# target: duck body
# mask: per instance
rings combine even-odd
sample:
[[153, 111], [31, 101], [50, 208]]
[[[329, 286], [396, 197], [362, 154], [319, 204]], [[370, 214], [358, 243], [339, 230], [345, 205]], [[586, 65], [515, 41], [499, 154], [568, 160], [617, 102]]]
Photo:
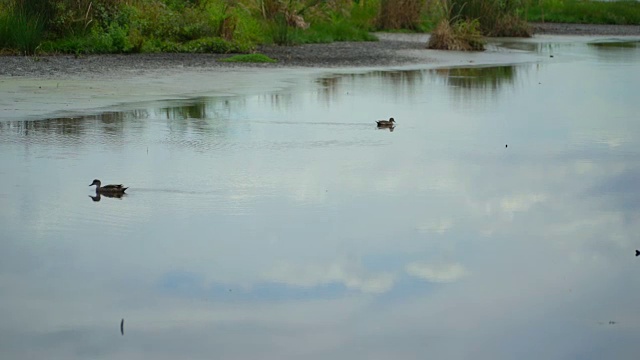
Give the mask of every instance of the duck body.
[[391, 127], [395, 126], [395, 121], [393, 117], [392, 117], [388, 120], [380, 120], [376, 121], [378, 127]]
[[123, 185], [121, 184], [115, 185], [111, 184], [103, 186], [101, 186], [101, 181], [97, 179], [95, 179], [89, 186], [97, 185], [96, 186], [96, 193], [109, 194], [124, 194], [126, 189], [128, 189], [128, 187], [123, 187]]

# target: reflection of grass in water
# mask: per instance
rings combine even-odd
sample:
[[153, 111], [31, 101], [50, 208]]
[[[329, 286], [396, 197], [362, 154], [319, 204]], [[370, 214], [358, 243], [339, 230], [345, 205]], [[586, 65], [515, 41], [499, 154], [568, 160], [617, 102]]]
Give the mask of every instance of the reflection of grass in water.
[[170, 134], [180, 137], [190, 137], [194, 134], [214, 133], [219, 134], [227, 132], [229, 114], [236, 112], [235, 108], [244, 108], [244, 101], [231, 102], [224, 98], [205, 98], [184, 101], [169, 102], [170, 106], [162, 107], [152, 105], [147, 109], [142, 109], [119, 111], [112, 111], [91, 115], [72, 117], [51, 118], [39, 120], [15, 121], [0, 121], [0, 142], [4, 138], [17, 136], [49, 138], [41, 135], [58, 135], [67, 136], [74, 139], [74, 143], [96, 142], [96, 137], [113, 142], [124, 138], [123, 134], [131, 131], [137, 134], [149, 123], [134, 121], [139, 119], [167, 120], [167, 128]]
[[100, 133], [112, 136], [117, 135], [115, 138], [120, 138], [125, 131], [125, 125], [129, 120], [147, 118], [149, 114], [143, 110], [135, 110], [126, 112], [107, 112], [96, 115], [91, 115], [75, 117], [50, 118], [39, 120], [0, 122], [0, 133], [7, 132], [26, 137], [28, 136], [57, 135], [66, 136], [74, 138], [77, 143], [83, 143], [86, 135], [87, 139], [95, 134], [90, 131], [94, 129]]
[[637, 60], [638, 51], [640, 50], [640, 41], [603, 41], [601, 42], [593, 42], [588, 44], [588, 48], [597, 56], [599, 60], [610, 62], [611, 61], [635, 63]]
[[262, 54], [244, 54], [242, 55], [237, 55], [222, 59], [219, 61], [226, 62], [242, 62], [263, 63], [274, 63], [278, 61]]
[[413, 93], [418, 85], [424, 81], [424, 77], [425, 71], [421, 70], [380, 71], [377, 70], [364, 73], [354, 74], [333, 75], [328, 77], [320, 78], [316, 81], [320, 86], [321, 95], [324, 100], [328, 101], [342, 95], [342, 91], [341, 87], [350, 85], [344, 85], [349, 81], [353, 83], [359, 79], [379, 80], [385, 87], [393, 89], [394, 95], [401, 96]]
[[167, 119], [202, 119], [206, 118], [206, 105], [203, 103], [197, 103], [189, 105], [181, 106], [176, 106], [163, 109], [165, 113]]
[[500, 92], [505, 86], [509, 89], [513, 89], [517, 78], [517, 72], [523, 68], [521, 67], [517, 70], [515, 66], [501, 66], [497, 67], [481, 67], [437, 69], [430, 71], [433, 75], [445, 84], [453, 99], [462, 103], [482, 101], [493, 99], [495, 100]]
[[502, 85], [513, 83], [516, 76], [516, 71], [514, 66], [501, 66], [499, 67], [488, 67], [460, 68], [444, 69], [437, 71], [437, 73], [446, 76], [449, 84], [453, 86], [465, 88], [487, 88], [496, 89]]
[[639, 47], [640, 43], [640, 41], [621, 41], [617, 42], [596, 42], [587, 44], [590, 46], [593, 46], [597, 48], [635, 48]]

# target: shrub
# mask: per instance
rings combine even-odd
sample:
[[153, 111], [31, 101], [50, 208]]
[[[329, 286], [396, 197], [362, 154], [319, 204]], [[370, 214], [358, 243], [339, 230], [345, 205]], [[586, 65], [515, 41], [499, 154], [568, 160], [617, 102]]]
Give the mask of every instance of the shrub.
[[380, 0], [368, 0], [366, 1], [354, 1], [353, 5], [350, 12], [350, 22], [356, 27], [363, 30], [370, 31], [375, 31], [378, 20], [378, 16], [380, 12]]
[[501, 17], [497, 18], [495, 23], [491, 31], [487, 33], [487, 36], [506, 37], [532, 37], [532, 31], [531, 27], [525, 19], [521, 17], [510, 14], [508, 14]]
[[241, 50], [230, 42], [224, 39], [217, 37], [208, 37], [195, 40], [188, 42], [182, 47], [178, 47], [178, 51], [183, 52], [206, 53], [223, 53], [238, 52]]
[[274, 43], [281, 45], [291, 45], [293, 42], [290, 32], [291, 28], [288, 24], [284, 15], [280, 14], [274, 18], [271, 22], [270, 27], [270, 33]]
[[380, 7], [380, 11], [378, 19], [378, 26], [382, 29], [410, 29], [415, 30], [420, 27], [421, 17], [421, 9], [424, 4], [424, 0], [381, 0]]
[[429, 40], [427, 47], [431, 49], [470, 51], [480, 51], [484, 50], [484, 43], [479, 28], [479, 22], [476, 20], [471, 21], [467, 20], [460, 20], [451, 25], [448, 20], [443, 18], [432, 33]]
[[[227, 52], [233, 51], [248, 52], [255, 48], [256, 44], [272, 42], [285, 45], [314, 42], [325, 42], [349, 40], [376, 40], [367, 32], [374, 29], [381, 0], [125, 0], [0, 0], [0, 48], [13, 52], [32, 53], [39, 49], [56, 52], [84, 53], [170, 51]], [[407, 2], [422, 3], [427, 0], [401, 0]], [[394, 1], [384, 0], [390, 5]]]
[[528, 25], [520, 11], [526, 7], [526, 0], [512, 0], [508, 1], [490, 0], [443, 0], [443, 5], [447, 10], [449, 20], [456, 19], [461, 19], [471, 21], [475, 19], [479, 20], [479, 29], [482, 34], [486, 36], [531, 36], [531, 32]]
[[358, 27], [344, 18], [335, 17], [327, 22], [322, 22], [312, 25], [311, 31], [328, 34], [330, 41], [374, 41], [378, 39], [369, 33], [369, 31]]
[[266, 29], [266, 26], [261, 23], [258, 18], [252, 17], [250, 13], [246, 9], [240, 8], [235, 8], [233, 11], [233, 15], [236, 20], [233, 36], [233, 40], [241, 46], [241, 47], [249, 49], [255, 47], [255, 44], [267, 42], [268, 36]]
[[87, 0], [78, 0], [74, 1], [56, 1], [54, 8], [55, 15], [50, 20], [47, 29], [50, 35], [59, 37], [69, 35], [73, 36], [86, 34], [90, 29], [90, 27], [93, 23], [93, 14], [95, 7], [94, 2]]

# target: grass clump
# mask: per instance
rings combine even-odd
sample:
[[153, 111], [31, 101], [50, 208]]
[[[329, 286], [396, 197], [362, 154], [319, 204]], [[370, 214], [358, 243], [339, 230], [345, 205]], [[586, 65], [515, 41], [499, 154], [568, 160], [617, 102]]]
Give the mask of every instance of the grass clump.
[[306, 15], [303, 19], [301, 11], [292, 16], [286, 11], [274, 14], [268, 21], [268, 33], [272, 42], [279, 45], [293, 45], [311, 43], [327, 43], [337, 41], [374, 41], [378, 39], [368, 32], [373, 29], [373, 23], [376, 13], [370, 11], [370, 6], [364, 7], [356, 3], [340, 8], [328, 6], [326, 2], [322, 7], [319, 1], [310, 0], [316, 5], [304, 8]]
[[224, 62], [235, 62], [258, 63], [274, 63], [278, 61], [263, 54], [256, 53], [254, 54], [246, 54], [236, 55], [226, 58], [218, 60]]
[[443, 18], [431, 34], [427, 47], [430, 49], [468, 51], [483, 51], [485, 43], [479, 29], [480, 26], [478, 20], [457, 20], [452, 24], [447, 20]]
[[443, 0], [443, 6], [449, 20], [456, 19], [462, 19], [467, 21], [478, 20], [480, 32], [485, 36], [520, 37], [530, 37], [532, 33], [530, 28], [524, 16], [528, 4], [528, 0], [512, 0], [508, 1], [490, 0]]
[[381, 0], [380, 7], [380, 12], [378, 18], [378, 26], [382, 29], [401, 29], [418, 30], [421, 26], [421, 11], [425, 2], [424, 0]]
[[42, 40], [44, 33], [44, 29], [45, 15], [38, 12], [38, 8], [30, 8], [22, 3], [10, 7], [4, 11], [0, 12], [0, 49], [11, 52], [27, 55], [34, 54], [38, 48]]
[[314, 23], [306, 30], [293, 28], [289, 28], [285, 43], [275, 42], [281, 45], [294, 45], [314, 43], [329, 43], [337, 41], [377, 41], [377, 38], [367, 31], [352, 27], [342, 21], [324, 22]]
[[640, 25], [640, 2], [631, 0], [613, 1], [560, 0], [539, 0], [532, 3], [528, 13], [528, 20], [539, 22], [556, 22], [577, 23], [600, 24], [629, 25]]
[[52, 53], [125, 53], [148, 52], [214, 52], [218, 53], [239, 52], [248, 53], [254, 51], [258, 44], [273, 43], [286, 45], [319, 42], [375, 40], [370, 34], [378, 12], [379, 0], [155, 0], [0, 0], [0, 52], [33, 53], [37, 50]]
[[[0, 51], [29, 54], [39, 51], [53, 53], [108, 53], [177, 52], [252, 53], [259, 44], [273, 44], [288, 45], [342, 41], [372, 41], [377, 39], [369, 33], [375, 30], [425, 31], [437, 24], [441, 18], [447, 19], [455, 38], [474, 38], [473, 33], [478, 27], [483, 35], [496, 36], [527, 35], [527, 24], [521, 20], [527, 0], [203, 0], [0, 0]], [[447, 4], [445, 10], [440, 9], [440, 1]], [[575, 0], [539, 0], [544, 1], [579, 1]]]

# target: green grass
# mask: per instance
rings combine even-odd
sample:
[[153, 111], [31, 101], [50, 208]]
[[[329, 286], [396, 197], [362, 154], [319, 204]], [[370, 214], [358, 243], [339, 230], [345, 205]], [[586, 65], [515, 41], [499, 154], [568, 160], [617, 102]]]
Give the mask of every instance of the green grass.
[[[431, 29], [444, 17], [453, 25], [459, 20], [478, 20], [481, 34], [494, 36], [527, 36], [528, 24], [522, 20], [524, 15], [528, 21], [565, 22], [605, 24], [640, 24], [640, 2], [628, 0], [607, 2], [579, 0], [409, 0], [403, 6], [395, 0], [355, 0], [351, 1], [297, 0], [157, 0], [132, 1], [114, 0], [0, 0], [0, 53], [26, 54], [43, 53], [108, 53], [177, 52], [250, 53], [260, 44], [272, 43], [286, 45], [343, 41], [376, 41], [369, 32], [385, 26], [387, 30], [399, 27], [396, 31], [425, 31]], [[299, 15], [304, 16], [304, 22], [312, 25], [307, 29], [296, 28], [290, 15], [303, 10]]]
[[331, 22], [320, 22], [312, 23], [309, 29], [304, 30], [290, 27], [286, 27], [286, 30], [280, 27], [273, 42], [280, 45], [294, 45], [316, 43], [328, 43], [340, 41], [377, 41], [378, 39], [366, 30], [359, 28], [344, 20], [338, 20]]
[[[61, 0], [54, 2], [47, 0], [0, 0], [0, 51], [4, 53], [48, 53], [72, 53], [79, 54], [102, 53], [174, 52], [250, 53], [260, 44], [274, 43], [284, 45], [341, 41], [372, 41], [377, 39], [370, 34], [377, 15], [378, 0], [371, 0], [361, 4], [348, 2], [330, 6], [324, 1], [280, 0], [269, 0], [276, 5], [274, 16], [264, 17], [256, 0], [240, 0], [233, 2], [226, 0], [151, 0], [128, 2], [116, 0]], [[294, 27], [286, 9], [291, 6], [292, 10], [305, 8], [304, 22], [312, 24], [309, 29], [302, 29]], [[20, 9], [23, 3], [31, 5], [19, 17], [13, 9]], [[306, 8], [306, 4], [316, 4], [310, 8]]]
[[38, 15], [30, 15], [25, 11], [19, 10], [15, 10], [10, 12], [6, 12], [0, 15], [0, 50], [12, 50], [18, 53], [29, 55], [34, 54], [42, 40], [44, 32], [44, 23]]
[[349, 21], [356, 27], [364, 30], [371, 31], [377, 30], [376, 25], [377, 19], [379, 12], [380, 4], [380, 0], [365, 0], [367, 1], [360, 0], [351, 9]]
[[528, 11], [528, 20], [536, 22], [557, 22], [576, 23], [599, 24], [634, 25], [640, 25], [640, 2], [636, 1], [608, 1], [562, 0], [542, 0], [538, 1], [534, 0], [531, 5]]
[[455, 23], [459, 20], [471, 21], [478, 20], [478, 27], [482, 35], [486, 36], [511, 37], [527, 37], [531, 35], [527, 23], [522, 14], [521, 9], [525, 8], [528, 0], [511, 0], [507, 1], [485, 0], [443, 0], [444, 14], [451, 24]]
[[265, 55], [255, 53], [257, 54], [248, 54], [236, 55], [226, 58], [225, 58], [218, 61], [225, 62], [236, 62], [259, 63], [274, 63], [278, 61]]

